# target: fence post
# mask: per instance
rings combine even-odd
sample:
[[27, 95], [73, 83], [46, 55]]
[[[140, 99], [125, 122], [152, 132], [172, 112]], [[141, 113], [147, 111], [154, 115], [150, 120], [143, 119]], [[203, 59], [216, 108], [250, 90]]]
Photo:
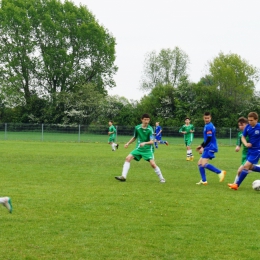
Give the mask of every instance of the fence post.
[[80, 142], [80, 123], [79, 126], [79, 131], [78, 142]]
[[230, 129], [230, 147], [231, 145], [232, 132], [231, 127]]
[[5, 123], [5, 140], [7, 140], [7, 123]]
[[44, 127], [44, 124], [42, 124], [42, 142], [44, 137], [43, 136]]

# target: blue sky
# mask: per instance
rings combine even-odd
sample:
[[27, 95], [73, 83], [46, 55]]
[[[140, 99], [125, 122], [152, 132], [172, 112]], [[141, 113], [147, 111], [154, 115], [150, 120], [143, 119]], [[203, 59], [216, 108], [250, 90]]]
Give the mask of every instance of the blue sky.
[[[117, 87], [110, 91], [109, 94], [123, 96], [129, 99], [139, 100], [145, 93], [139, 90], [140, 82], [143, 69], [145, 54], [154, 50], [158, 53], [162, 48], [169, 48], [173, 49], [177, 46], [183, 50], [189, 56], [190, 62], [189, 70], [190, 80], [194, 82], [198, 82], [200, 78], [206, 74], [208, 61], [210, 61], [221, 52], [225, 54], [232, 53], [238, 54], [251, 65], [260, 68], [260, 21], [259, 8], [260, 4], [259, 0], [150, 0], [72, 0], [77, 5], [81, 4], [86, 5], [99, 22], [103, 26], [115, 37], [117, 42], [116, 51], [117, 58], [115, 62], [119, 69], [115, 79]], [[256, 88], [260, 90], [259, 83]]]

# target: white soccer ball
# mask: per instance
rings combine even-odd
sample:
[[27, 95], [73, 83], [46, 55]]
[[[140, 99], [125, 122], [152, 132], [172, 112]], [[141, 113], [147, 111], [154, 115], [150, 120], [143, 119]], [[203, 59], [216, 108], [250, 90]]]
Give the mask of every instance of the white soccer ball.
[[260, 180], [255, 180], [252, 184], [252, 188], [257, 191], [260, 191]]

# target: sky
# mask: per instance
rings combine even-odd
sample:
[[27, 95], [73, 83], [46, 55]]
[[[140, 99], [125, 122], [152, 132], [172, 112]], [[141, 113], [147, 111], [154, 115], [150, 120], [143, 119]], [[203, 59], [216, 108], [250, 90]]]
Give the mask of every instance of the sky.
[[[116, 40], [116, 59], [115, 63], [118, 67], [118, 72], [114, 77], [117, 86], [108, 92], [109, 95], [116, 95], [123, 96], [129, 100], [140, 100], [146, 93], [140, 90], [140, 83], [144, 65], [145, 55], [153, 51], [159, 53], [162, 49], [178, 47], [188, 55], [190, 62], [188, 73], [190, 81], [197, 82], [207, 73], [207, 68], [208, 62], [213, 60], [221, 52], [228, 54], [232, 53], [237, 54], [251, 65], [260, 69], [260, 17], [259, 13], [260, 1], [256, 0], [140, 0], [70, 0], [78, 6], [81, 4], [87, 6], [88, 10], [94, 15], [99, 24], [106, 28], [109, 32]], [[260, 84], [257, 84], [257, 90], [260, 90]]]

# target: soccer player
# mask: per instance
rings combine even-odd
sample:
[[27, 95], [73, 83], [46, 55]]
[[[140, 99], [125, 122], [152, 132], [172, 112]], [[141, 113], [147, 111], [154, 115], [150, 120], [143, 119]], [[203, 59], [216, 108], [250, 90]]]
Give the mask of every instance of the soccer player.
[[184, 135], [184, 140], [186, 148], [186, 160], [189, 161], [193, 161], [194, 157], [192, 153], [191, 144], [193, 140], [193, 134], [195, 131], [195, 129], [192, 123], [191, 125], [190, 122], [191, 121], [189, 117], [186, 117], [185, 119], [185, 123], [178, 131]]
[[162, 144], [166, 144], [168, 147], [168, 142], [166, 141], [161, 140], [162, 136], [162, 129], [160, 125], [159, 126], [159, 122], [156, 122], [155, 133], [155, 139], [154, 144], [157, 149], [158, 147], [158, 143]]
[[150, 120], [150, 116], [147, 114], [143, 114], [141, 118], [141, 122], [143, 122], [139, 125], [135, 126], [134, 132], [134, 136], [123, 146], [128, 149], [129, 144], [133, 143], [136, 139], [137, 140], [136, 144], [136, 148], [126, 157], [121, 176], [116, 176], [115, 178], [120, 181], [126, 181], [127, 175], [130, 168], [130, 162], [134, 159], [139, 162], [141, 158], [142, 158], [150, 163], [151, 167], [152, 167], [159, 178], [161, 183], [165, 183], [165, 180], [162, 174], [160, 169], [156, 164], [154, 158], [154, 148], [153, 144], [154, 134], [153, 129], [149, 124]]
[[[250, 170], [253, 171], [260, 172], [260, 168], [259, 165], [254, 165], [258, 163], [260, 156], [260, 125], [258, 122], [258, 114], [255, 112], [250, 112], [248, 115], [248, 125], [244, 128], [243, 133], [241, 139], [244, 145], [248, 148], [247, 155], [247, 159], [239, 176], [235, 183], [227, 185], [232, 189], [237, 190], [243, 181], [246, 177]], [[247, 140], [247, 136], [249, 140], [248, 142]]]
[[109, 134], [108, 144], [110, 144], [112, 148], [112, 151], [115, 151], [116, 147], [117, 149], [119, 148], [119, 144], [116, 144], [115, 141], [116, 133], [116, 129], [113, 124], [113, 122], [111, 119], [108, 123], [109, 125], [108, 136]]
[[218, 152], [218, 147], [216, 137], [216, 131], [215, 127], [211, 121], [211, 116], [210, 112], [205, 112], [203, 117], [205, 124], [204, 128], [203, 133], [204, 140], [202, 144], [196, 148], [197, 152], [198, 150], [200, 154], [202, 154], [198, 162], [198, 166], [201, 177], [201, 180], [197, 183], [195, 184], [202, 185], [207, 185], [206, 173], [205, 169], [207, 169], [218, 174], [220, 183], [224, 180], [226, 173], [226, 171], [221, 170], [210, 164], [207, 162], [215, 157], [214, 153]]
[[[237, 172], [237, 174], [235, 178], [234, 183], [236, 183], [242, 170], [243, 170], [243, 167], [246, 161], [248, 148], [242, 143], [242, 139], [241, 141], [243, 131], [248, 123], [248, 122], [247, 118], [243, 117], [240, 117], [238, 120], [238, 127], [240, 131], [238, 133], [237, 137], [237, 141], [235, 150], [236, 152], [240, 151], [242, 145], [243, 149], [242, 150], [242, 157], [241, 164], [238, 169]], [[247, 136], [247, 141], [249, 140]]]
[[9, 197], [0, 197], [0, 204], [1, 204], [7, 208], [10, 214], [11, 212], [12, 214], [12, 207], [11, 198]]

